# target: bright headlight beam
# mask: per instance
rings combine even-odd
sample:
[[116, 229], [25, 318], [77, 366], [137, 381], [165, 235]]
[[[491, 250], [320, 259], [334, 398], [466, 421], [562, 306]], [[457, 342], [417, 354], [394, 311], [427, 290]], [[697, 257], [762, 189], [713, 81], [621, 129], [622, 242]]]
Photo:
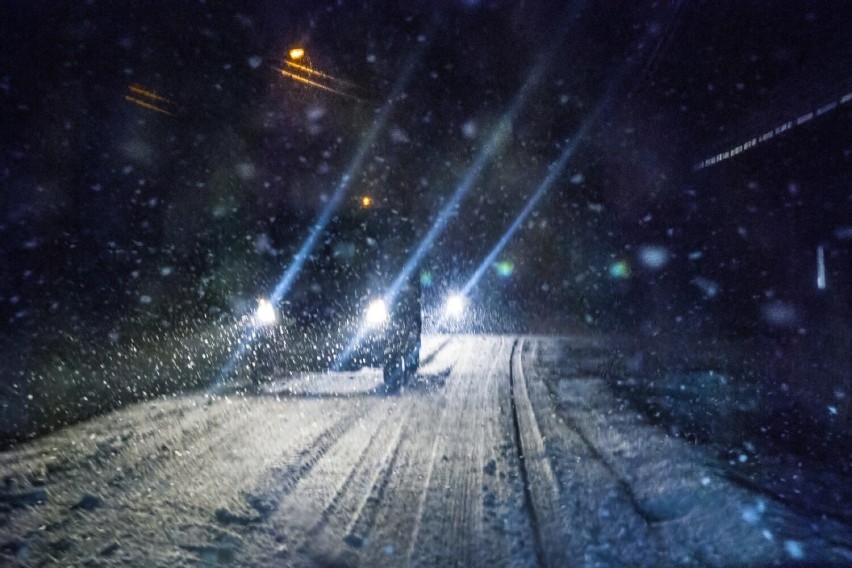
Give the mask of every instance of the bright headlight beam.
[[626, 66], [616, 74], [603, 98], [589, 117], [585, 120], [580, 129], [571, 141], [567, 143], [560, 156], [551, 166], [548, 174], [507, 230], [478, 267], [462, 289], [462, 294], [468, 295], [471, 290], [480, 280], [489, 266], [493, 263], [520, 227], [523, 222], [552, 187], [561, 174], [580, 142], [585, 138], [589, 131], [599, 119], [614, 92], [624, 79], [627, 72]]
[[496, 259], [536, 206], [552, 187], [561, 175], [569, 160], [573, 155], [577, 147], [600, 118], [615, 90], [624, 78], [625, 74], [623, 69], [612, 81], [606, 93], [593, 112], [589, 115], [573, 138], [565, 146], [558, 159], [550, 165], [548, 174], [499, 240], [480, 264], [460, 292], [467, 297], [471, 290], [478, 283], [488, 268]]
[[272, 303], [268, 299], [262, 298], [258, 300], [258, 306], [255, 312], [254, 319], [256, 325], [270, 325], [275, 323], [277, 319], [275, 309]]
[[[512, 104], [503, 116], [487, 142], [480, 150], [474, 163], [468, 171], [462, 182], [456, 189], [451, 198], [439, 213], [434, 224], [415, 251], [408, 259], [384, 298], [388, 304], [392, 306], [398, 294], [438, 236], [443, 230], [453, 212], [471, 188], [481, 172], [496, 152], [508, 139], [513, 124], [531, 91], [540, 81], [549, 62], [556, 52], [571, 27], [567, 22], [576, 21], [586, 2], [578, 1], [569, 4], [563, 14], [562, 21], [566, 24], [558, 26], [559, 33], [550, 43], [551, 47], [546, 53], [540, 56], [514, 100]], [[355, 347], [363, 339], [365, 332], [359, 331], [335, 363], [334, 368], [338, 368], [350, 358]]]
[[387, 322], [389, 315], [387, 306], [383, 299], [376, 299], [369, 304], [365, 313], [365, 321], [367, 325], [373, 328], [381, 326]]
[[550, 167], [549, 173], [500, 239], [480, 264], [462, 289], [462, 294], [467, 295], [478, 282], [520, 227], [525, 220], [551, 188], [560, 176], [579, 143], [600, 114], [602, 107], [600, 105], [593, 115], [583, 126], [573, 140], [567, 143], [560, 156]]
[[[270, 302], [274, 305], [280, 304], [290, 290], [294, 281], [319, 240], [321, 234], [343, 201], [354, 177], [361, 168], [378, 136], [390, 117], [394, 105], [410, 82], [414, 71], [418, 65], [430, 41], [424, 39], [407, 59], [402, 71], [385, 103], [368, 132], [362, 140], [352, 161], [335, 188], [335, 192], [311, 229], [306, 240], [295, 255], [269, 297]], [[210, 390], [216, 390], [233, 370], [252, 342], [256, 334], [256, 326], [249, 326], [244, 332], [237, 347], [224, 365]], [[431, 27], [434, 28], [435, 19]]]
[[392, 304], [400, 290], [444, 229], [453, 213], [470, 190], [482, 171], [501, 147], [508, 141], [513, 125], [531, 92], [541, 80], [551, 60], [561, 47], [562, 41], [570, 31], [585, 7], [585, 1], [570, 2], [563, 11], [557, 33], [549, 43], [551, 47], [538, 57], [525, 81], [508, 109], [502, 116], [497, 126], [492, 132], [486, 144], [482, 146], [475, 160], [447, 203], [439, 212], [433, 225], [414, 252], [407, 261], [402, 270], [393, 283], [386, 298]]
[[270, 297], [274, 304], [278, 304], [288, 293], [296, 277], [301, 270], [307, 258], [313, 250], [322, 232], [343, 201], [354, 177], [361, 168], [377, 138], [379, 133], [384, 127], [390, 116], [395, 102], [409, 83], [415, 68], [421, 57], [427, 42], [423, 42], [413, 54], [409, 57], [401, 75], [380, 113], [361, 143], [355, 156], [346, 171], [340, 179], [333, 195], [312, 228], [306, 241], [296, 254], [291, 263], [277, 284]]
[[[393, 305], [400, 291], [425, 255], [446, 226], [453, 213], [472, 187], [485, 167], [497, 152], [508, 140], [514, 122], [533, 88], [537, 85], [544, 73], [547, 58], [542, 57], [533, 68], [509, 108], [504, 114], [485, 145], [481, 148], [473, 164], [468, 170], [462, 181], [457, 187], [450, 199], [440, 211], [433, 225], [418, 246], [414, 253], [409, 257], [384, 297], [387, 305]], [[335, 369], [340, 368], [351, 356], [355, 348], [367, 334], [368, 329], [360, 329], [334, 364]]]
[[456, 319], [460, 318], [464, 314], [466, 303], [466, 299], [464, 295], [458, 293], [454, 293], [449, 296], [446, 301], [444, 307], [444, 315], [449, 318]]
[[510, 107], [502, 117], [497, 126], [492, 132], [487, 142], [480, 150], [474, 162], [450, 198], [438, 214], [434, 223], [414, 252], [406, 262], [402, 270], [392, 284], [389, 294], [392, 301], [425, 255], [431, 248], [437, 238], [443, 231], [462, 200], [467, 195], [482, 172], [494, 156], [508, 142], [513, 124], [530, 93], [540, 80], [545, 70], [545, 60], [541, 59], [533, 68]]

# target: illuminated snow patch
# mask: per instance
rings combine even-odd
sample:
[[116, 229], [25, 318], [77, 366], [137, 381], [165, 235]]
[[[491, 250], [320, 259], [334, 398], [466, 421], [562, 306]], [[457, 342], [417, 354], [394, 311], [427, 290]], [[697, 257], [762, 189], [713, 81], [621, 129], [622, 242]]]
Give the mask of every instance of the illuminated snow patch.
[[254, 178], [256, 174], [255, 166], [251, 163], [247, 162], [241, 162], [235, 165], [235, 171], [238, 177], [244, 181], [248, 181]]
[[787, 540], [784, 542], [784, 546], [787, 553], [791, 558], [799, 560], [804, 558], [804, 550], [802, 545], [800, 542], [793, 540]]
[[473, 139], [477, 136], [478, 130], [476, 123], [472, 120], [467, 120], [461, 127], [462, 133], [466, 139]]
[[694, 278], [692, 282], [699, 288], [706, 297], [711, 298], [715, 297], [719, 292], [719, 285], [715, 282], [707, 278], [701, 276]]
[[640, 247], [638, 254], [640, 262], [647, 267], [653, 269], [661, 269], [668, 264], [670, 257], [670, 253], [665, 247], [653, 245]]
[[770, 303], [764, 304], [761, 308], [761, 315], [764, 321], [771, 325], [779, 327], [792, 327], [798, 322], [798, 313], [795, 307], [788, 303], [780, 301], [775, 301]]

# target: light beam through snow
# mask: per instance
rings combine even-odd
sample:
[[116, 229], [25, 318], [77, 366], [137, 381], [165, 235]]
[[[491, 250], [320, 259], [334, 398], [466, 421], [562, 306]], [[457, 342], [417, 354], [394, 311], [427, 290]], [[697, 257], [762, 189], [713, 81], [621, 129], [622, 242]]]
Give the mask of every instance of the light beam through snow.
[[461, 295], [467, 296], [480, 280], [488, 268], [502, 251], [536, 206], [552, 187], [562, 173], [568, 161], [573, 155], [575, 150], [601, 116], [619, 81], [624, 75], [620, 73], [618, 79], [611, 85], [603, 99], [583, 124], [572, 140], [568, 142], [557, 160], [550, 165], [549, 172], [527, 203], [503, 235], [480, 264], [461, 290]]
[[[439, 235], [441, 234], [463, 198], [467, 195], [483, 170], [499, 150], [503, 147], [510, 137], [512, 125], [523, 107], [530, 93], [539, 82], [544, 72], [548, 58], [542, 57], [534, 66], [509, 108], [503, 115], [484, 146], [480, 149], [473, 163], [449, 200], [441, 210], [432, 226], [412, 255], [408, 259], [384, 296], [385, 303], [392, 307], [400, 291]], [[365, 336], [367, 329], [362, 327], [337, 359], [333, 367], [336, 371], [350, 359], [354, 350]]]
[[[312, 227], [307, 238], [292, 260], [272, 292], [269, 299], [273, 305], [278, 305], [287, 295], [292, 285], [317, 243], [321, 234], [343, 201], [354, 177], [361, 168], [378, 136], [390, 117], [394, 104], [408, 85], [417, 66], [429, 42], [424, 40], [407, 60], [402, 72], [395, 84], [391, 93], [368, 132], [363, 138], [351, 163], [340, 179], [331, 198]], [[221, 384], [234, 369], [256, 335], [256, 326], [250, 325], [244, 333], [237, 347], [219, 374], [213, 388]]]

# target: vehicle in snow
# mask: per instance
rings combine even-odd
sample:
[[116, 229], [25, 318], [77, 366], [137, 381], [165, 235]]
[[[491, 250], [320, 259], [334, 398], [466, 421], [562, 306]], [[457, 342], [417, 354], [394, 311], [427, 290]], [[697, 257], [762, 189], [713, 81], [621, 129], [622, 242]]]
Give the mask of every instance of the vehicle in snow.
[[382, 367], [385, 385], [390, 390], [396, 389], [414, 376], [418, 367], [421, 336], [421, 290], [419, 278], [413, 271], [403, 279], [399, 277], [414, 245], [411, 220], [397, 211], [370, 206], [346, 210], [335, 215], [324, 229], [290, 289], [276, 306], [266, 299], [260, 299], [255, 317], [257, 324], [253, 348], [254, 376], [258, 381], [275, 375], [275, 367], [294, 368], [331, 368], [352, 370], [366, 366]]

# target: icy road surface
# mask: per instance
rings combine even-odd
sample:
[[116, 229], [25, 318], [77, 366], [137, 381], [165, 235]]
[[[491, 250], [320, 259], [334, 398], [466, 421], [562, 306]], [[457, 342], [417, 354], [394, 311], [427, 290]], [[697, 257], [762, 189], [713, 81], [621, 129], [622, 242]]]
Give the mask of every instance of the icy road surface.
[[610, 355], [605, 345], [587, 337], [431, 336], [424, 341], [422, 368], [417, 383], [398, 395], [381, 394], [381, 372], [309, 374], [277, 381], [256, 393], [196, 394], [138, 404], [0, 453], [0, 563], [28, 565], [178, 565], [651, 566], [685, 565], [752, 566], [849, 563], [848, 549], [778, 503], [727, 482], [715, 458], [653, 427], [613, 396], [601, 372]]

